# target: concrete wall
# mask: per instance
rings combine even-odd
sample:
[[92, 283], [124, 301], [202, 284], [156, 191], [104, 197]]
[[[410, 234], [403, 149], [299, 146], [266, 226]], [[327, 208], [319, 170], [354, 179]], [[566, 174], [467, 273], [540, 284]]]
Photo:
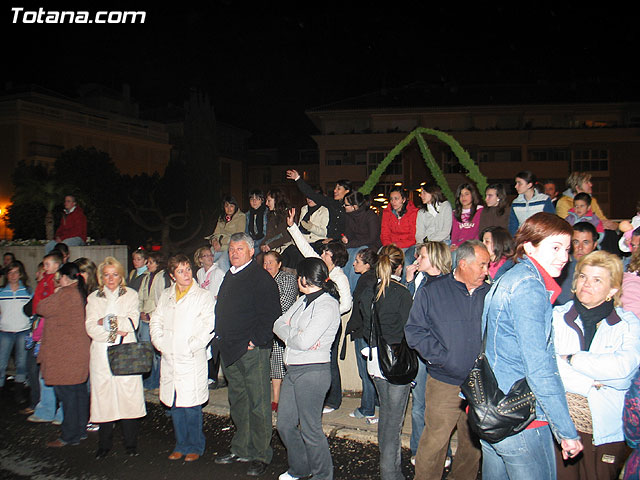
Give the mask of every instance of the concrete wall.
[[[126, 245], [102, 245], [98, 246], [80, 246], [70, 247], [70, 258], [72, 261], [78, 258], [85, 257], [91, 259], [97, 266], [108, 256], [114, 257], [121, 262], [127, 273], [128, 255], [128, 250]], [[2, 248], [2, 253], [9, 252], [14, 253], [17, 260], [21, 261], [24, 265], [32, 288], [35, 288], [35, 274], [37, 270], [37, 266], [41, 262], [44, 255], [44, 246], [12, 246]]]

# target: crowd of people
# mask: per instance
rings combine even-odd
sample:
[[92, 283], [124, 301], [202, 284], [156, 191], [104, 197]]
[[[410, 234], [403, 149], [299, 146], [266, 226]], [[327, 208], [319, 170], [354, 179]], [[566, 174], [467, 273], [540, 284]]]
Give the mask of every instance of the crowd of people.
[[[410, 444], [416, 479], [440, 479], [448, 467], [452, 478], [475, 479], [480, 470], [486, 479], [616, 479], [621, 471], [632, 448], [640, 444], [640, 320], [640, 212], [622, 227], [605, 217], [593, 195], [589, 173], [573, 172], [562, 195], [553, 181], [539, 182], [531, 171], [518, 172], [513, 182], [518, 195], [510, 204], [504, 184], [489, 184], [482, 198], [473, 182], [459, 185], [452, 206], [436, 183], [424, 184], [415, 203], [400, 185], [389, 191], [389, 204], [378, 217], [363, 194], [354, 190], [349, 180], [339, 180], [330, 196], [307, 184], [294, 169], [286, 173], [307, 199], [298, 215], [282, 189], [251, 190], [246, 214], [232, 196], [224, 197], [215, 229], [191, 259], [181, 253], [167, 259], [159, 252], [134, 251], [129, 276], [120, 262], [108, 256], [98, 266], [84, 258], [69, 262], [67, 245], [59, 243], [45, 254], [32, 292], [22, 262], [5, 253], [0, 303], [0, 386], [4, 384], [9, 357], [14, 350], [16, 395], [23, 397], [29, 384], [28, 421], [61, 423], [60, 437], [47, 443], [52, 449], [76, 444], [87, 437], [87, 428], [100, 430], [96, 459], [111, 454], [115, 422], [122, 424], [125, 453], [137, 456], [138, 419], [146, 415], [144, 389], [156, 391], [172, 417], [176, 442], [168, 460], [196, 461], [206, 451], [201, 407], [209, 400], [209, 390], [226, 386], [235, 432], [228, 452], [215, 458], [215, 464], [246, 463], [248, 476], [262, 476], [271, 461], [272, 414], [277, 414], [277, 430], [287, 450], [289, 467], [279, 480], [333, 479], [333, 464], [321, 417], [341, 407], [342, 391], [339, 363], [352, 343], [362, 387], [360, 406], [349, 415], [377, 426], [382, 480], [402, 480], [401, 432], [410, 396], [412, 432]], [[535, 418], [524, 430], [493, 443], [478, 438], [470, 424], [460, 387], [482, 349], [503, 393], [524, 377], [535, 397]], [[151, 342], [155, 353], [150, 371], [143, 375], [113, 375], [106, 352], [110, 345], [135, 342]], [[395, 348], [404, 342], [419, 355], [414, 381], [399, 384], [387, 378], [380, 359], [382, 344]], [[639, 478], [640, 455], [635, 451], [628, 462], [625, 478]], [[69, 197], [68, 217], [78, 212], [74, 197]], [[450, 446], [453, 430], [458, 431], [455, 455]]]

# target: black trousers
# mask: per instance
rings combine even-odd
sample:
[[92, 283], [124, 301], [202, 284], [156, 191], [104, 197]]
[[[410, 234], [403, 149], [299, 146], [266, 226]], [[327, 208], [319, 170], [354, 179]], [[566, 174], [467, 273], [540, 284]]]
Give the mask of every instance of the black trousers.
[[[123, 419], [119, 421], [122, 429], [124, 440], [124, 446], [127, 448], [137, 448], [138, 419]], [[100, 423], [99, 434], [99, 449], [110, 450], [113, 444], [113, 433], [116, 421], [111, 422]]]

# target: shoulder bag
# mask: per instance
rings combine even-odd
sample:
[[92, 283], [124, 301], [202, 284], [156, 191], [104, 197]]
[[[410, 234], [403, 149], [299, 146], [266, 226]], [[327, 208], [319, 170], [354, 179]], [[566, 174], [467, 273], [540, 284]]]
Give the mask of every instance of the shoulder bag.
[[[485, 324], [482, 351], [478, 356], [470, 372], [461, 387], [462, 393], [468, 402], [468, 420], [471, 428], [478, 437], [490, 443], [496, 443], [508, 437], [523, 431], [536, 417], [535, 408], [536, 401], [525, 377], [515, 382], [506, 396], [499, 387], [494, 374], [485, 354], [488, 323], [486, 316], [483, 320]], [[488, 302], [491, 302], [497, 288], [497, 283]]]
[[417, 353], [409, 347], [404, 336], [399, 344], [390, 344], [385, 341], [382, 335], [375, 300], [372, 302], [371, 313], [372, 323], [370, 331], [369, 346], [377, 345], [379, 367], [386, 380], [391, 384], [400, 385], [405, 385], [411, 383], [416, 377], [418, 370], [418, 364]]
[[[114, 376], [132, 375], [137, 375], [149, 372], [151, 370], [154, 353], [152, 344], [148, 342], [138, 342], [137, 334], [134, 327], [133, 333], [136, 343], [122, 343], [124, 337], [121, 337], [119, 343], [108, 347], [107, 352], [109, 364], [111, 371]], [[133, 328], [133, 323], [130, 318], [129, 320]]]

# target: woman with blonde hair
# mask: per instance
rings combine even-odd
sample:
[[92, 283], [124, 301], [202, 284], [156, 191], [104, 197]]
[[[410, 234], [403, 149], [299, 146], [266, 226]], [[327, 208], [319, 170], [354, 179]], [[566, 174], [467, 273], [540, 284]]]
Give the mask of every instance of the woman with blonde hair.
[[554, 341], [559, 373], [567, 393], [569, 411], [584, 444], [591, 447], [584, 450], [582, 456], [563, 460], [557, 451], [556, 462], [559, 479], [617, 479], [627, 455], [622, 422], [625, 395], [640, 364], [640, 322], [634, 314], [619, 308], [623, 274], [621, 260], [613, 254], [603, 251], [595, 251], [579, 259], [573, 281], [574, 300], [553, 309]]
[[556, 205], [556, 214], [563, 219], [567, 217], [570, 209], [573, 207], [573, 200], [576, 194], [581, 193], [588, 193], [591, 197], [591, 203], [590, 207], [593, 212], [602, 222], [605, 229], [617, 230], [617, 223], [607, 219], [592, 192], [593, 186], [591, 179], [592, 177], [591, 173], [577, 171], [571, 173], [567, 179], [566, 183], [569, 188], [565, 190]]
[[[404, 252], [395, 245], [387, 245], [380, 250], [376, 270], [378, 281], [376, 289], [362, 294], [359, 304], [363, 317], [363, 332], [365, 340], [372, 340], [368, 347], [376, 351], [375, 336], [371, 335], [374, 320], [380, 323], [380, 334], [389, 345], [400, 344], [404, 336], [404, 327], [407, 321], [412, 304], [412, 298], [407, 288], [400, 283], [404, 261]], [[376, 354], [368, 356], [367, 370], [372, 378], [379, 397], [380, 409], [378, 431], [378, 441], [380, 449], [380, 472], [382, 480], [398, 480], [403, 479], [400, 460], [401, 448], [400, 436], [411, 387], [411, 383], [400, 385], [389, 383], [380, 370]]]
[[100, 424], [99, 433], [99, 445], [96, 454], [97, 459], [105, 457], [112, 447], [115, 422], [120, 421], [123, 430], [125, 450], [128, 455], [137, 456], [137, 436], [138, 424], [137, 419], [146, 415], [145, 402], [141, 375], [114, 376], [109, 365], [107, 353], [108, 347], [119, 343], [132, 343], [136, 341], [134, 333], [139, 324], [139, 299], [136, 291], [126, 286], [124, 268], [118, 260], [112, 257], [107, 257], [98, 267], [98, 276], [99, 288], [88, 297], [85, 324], [87, 332], [92, 340], [90, 350], [90, 371], [91, 387], [90, 422]]

